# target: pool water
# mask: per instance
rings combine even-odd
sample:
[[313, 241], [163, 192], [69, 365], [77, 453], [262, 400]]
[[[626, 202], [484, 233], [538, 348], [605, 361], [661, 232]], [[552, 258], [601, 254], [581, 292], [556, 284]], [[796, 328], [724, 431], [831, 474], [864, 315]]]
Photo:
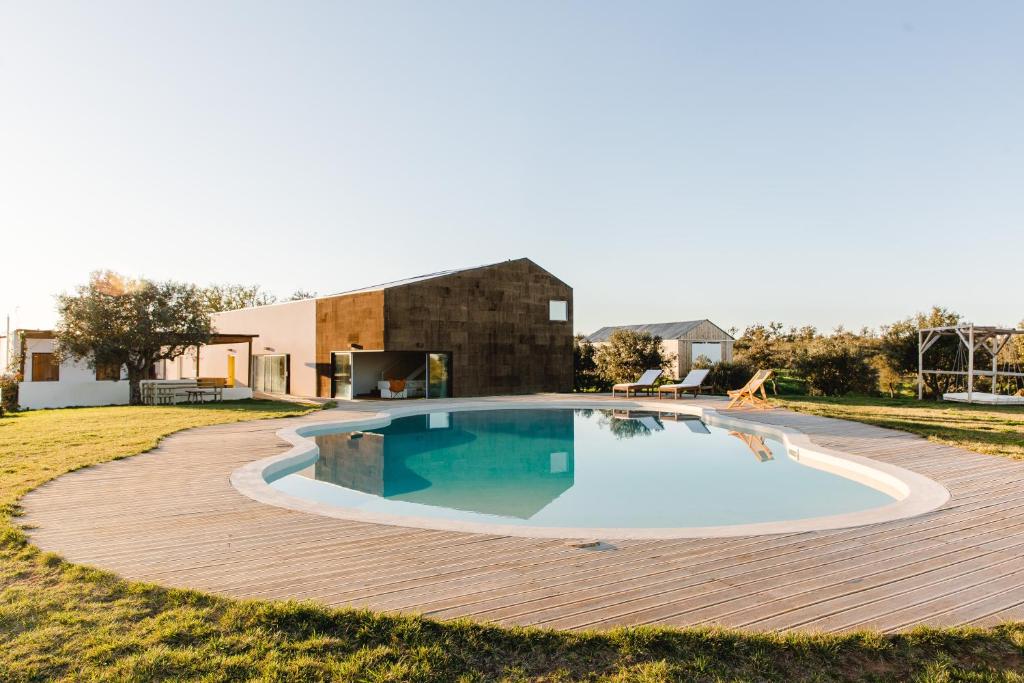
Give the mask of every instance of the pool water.
[[805, 466], [788, 456], [780, 442], [707, 425], [695, 418], [648, 411], [545, 409], [508, 409], [434, 413], [394, 419], [387, 427], [359, 432], [341, 432], [316, 436], [320, 454], [314, 463], [269, 482], [274, 489], [311, 501], [381, 513], [464, 521], [547, 527], [622, 528], [694, 527], [781, 521], [860, 511], [894, 502], [890, 495], [831, 473]]

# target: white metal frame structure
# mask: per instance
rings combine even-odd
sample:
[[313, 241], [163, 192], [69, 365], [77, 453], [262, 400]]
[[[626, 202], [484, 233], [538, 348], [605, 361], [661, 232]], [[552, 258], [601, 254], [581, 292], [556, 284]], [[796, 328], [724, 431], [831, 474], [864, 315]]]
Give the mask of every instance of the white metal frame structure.
[[[967, 402], [972, 402], [974, 398], [974, 377], [979, 376], [991, 376], [994, 393], [997, 376], [1024, 377], [1024, 372], [998, 371], [998, 354], [1015, 335], [1024, 335], [1024, 329], [978, 326], [971, 323], [963, 323], [953, 326], [922, 328], [918, 330], [919, 349], [918, 354], [919, 365], [918, 376], [918, 400], [923, 399], [924, 375], [967, 375]], [[924, 369], [924, 354], [942, 337], [955, 335], [967, 349], [967, 370], [956, 370]], [[992, 370], [975, 369], [975, 351], [985, 349], [992, 357]]]

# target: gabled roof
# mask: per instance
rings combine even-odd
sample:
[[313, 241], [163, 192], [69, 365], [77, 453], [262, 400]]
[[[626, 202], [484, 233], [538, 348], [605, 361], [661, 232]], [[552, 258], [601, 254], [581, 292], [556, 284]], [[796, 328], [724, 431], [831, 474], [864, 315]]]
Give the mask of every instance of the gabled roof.
[[443, 277], [463, 272], [491, 266], [496, 264], [488, 264], [484, 265], [448, 270], [406, 278], [404, 279], [336, 293], [323, 296], [316, 298], [324, 298], [377, 291]]
[[498, 266], [519, 261], [525, 261], [542, 270], [553, 278], [557, 278], [526, 257], [518, 259], [511, 259], [499, 262], [475, 266], [442, 271], [412, 277], [353, 290], [344, 291], [317, 297], [319, 299], [385, 290], [434, 279], [441, 278], [460, 273]]
[[514, 259], [476, 266], [440, 271], [356, 289], [343, 291], [330, 294], [313, 297], [309, 299], [282, 301], [271, 304], [253, 307], [253, 306], [219, 312], [214, 315], [255, 308], [266, 308], [276, 306], [284, 306], [308, 303], [313, 301], [357, 294], [380, 291], [430, 280], [442, 278], [461, 273], [525, 261], [545, 273], [553, 279], [568, 287], [568, 285], [530, 259], [524, 258]]
[[[592, 343], [607, 342], [612, 333], [618, 330], [629, 330], [641, 333], [645, 332], [663, 339], [679, 339], [703, 322], [710, 322], [705, 319], [675, 322], [611, 326], [606, 326], [587, 336], [586, 340]], [[732, 339], [731, 335], [726, 334], [727, 339]]]

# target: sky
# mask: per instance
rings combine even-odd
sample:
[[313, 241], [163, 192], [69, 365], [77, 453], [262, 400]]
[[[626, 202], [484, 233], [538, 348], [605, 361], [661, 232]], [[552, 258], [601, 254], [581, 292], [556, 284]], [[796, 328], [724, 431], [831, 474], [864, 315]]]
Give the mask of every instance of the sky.
[[882, 1], [580, 2], [200, 2], [0, 2], [0, 316], [11, 315], [13, 327], [45, 328], [55, 323], [54, 294], [72, 290], [98, 268], [161, 280], [255, 283], [282, 297], [300, 289], [326, 294], [440, 270], [529, 257], [574, 287], [575, 328], [588, 333], [604, 325], [708, 318], [726, 328], [776, 320], [791, 325], [874, 327], [941, 304], [980, 324], [1016, 324], [1024, 312], [1024, 2]]

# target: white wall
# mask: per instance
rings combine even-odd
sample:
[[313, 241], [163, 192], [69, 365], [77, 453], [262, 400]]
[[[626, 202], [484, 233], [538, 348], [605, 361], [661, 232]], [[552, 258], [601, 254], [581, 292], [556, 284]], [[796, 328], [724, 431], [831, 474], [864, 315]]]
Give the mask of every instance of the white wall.
[[129, 383], [125, 381], [100, 381], [86, 381], [34, 382], [20, 382], [18, 390], [18, 401], [21, 409], [36, 409], [81, 406], [126, 405], [129, 401]]
[[[125, 405], [129, 403], [129, 385], [123, 367], [120, 381], [96, 381], [95, 370], [85, 361], [66, 360], [61, 363], [59, 381], [31, 382], [33, 353], [52, 353], [56, 347], [53, 339], [26, 339], [25, 377], [27, 381], [19, 382], [19, 406], [23, 409], [40, 409], [84, 406]], [[253, 393], [247, 385], [225, 390], [223, 396], [224, 400], [237, 400], [251, 398]], [[186, 377], [194, 377], [194, 358], [184, 358], [184, 366], [188, 373]], [[170, 378], [176, 380], [178, 361], [167, 361]]]
[[[253, 355], [290, 354], [290, 393], [299, 396], [316, 396], [317, 386], [316, 361], [316, 301], [311, 299], [218, 313], [213, 316], [215, 331], [224, 334], [257, 334], [253, 341]], [[236, 386], [247, 385], [249, 372], [246, 366], [247, 344], [205, 346], [200, 353], [200, 372], [202, 376], [226, 377], [227, 357], [231, 348], [236, 351]]]
[[[61, 363], [59, 374], [59, 382], [48, 382], [36, 384], [55, 384], [69, 382], [95, 382], [95, 370], [89, 367], [88, 363], [84, 360], [78, 361], [66, 360]], [[26, 353], [24, 379], [30, 382], [32, 375], [32, 353], [53, 353], [55, 349], [55, 342], [51, 339], [26, 339]]]
[[[19, 382], [18, 395], [20, 409], [36, 409], [115, 405], [127, 405], [129, 401], [129, 381], [120, 381], [64, 382]], [[252, 390], [246, 387], [223, 390], [223, 400], [238, 400], [252, 398]]]

